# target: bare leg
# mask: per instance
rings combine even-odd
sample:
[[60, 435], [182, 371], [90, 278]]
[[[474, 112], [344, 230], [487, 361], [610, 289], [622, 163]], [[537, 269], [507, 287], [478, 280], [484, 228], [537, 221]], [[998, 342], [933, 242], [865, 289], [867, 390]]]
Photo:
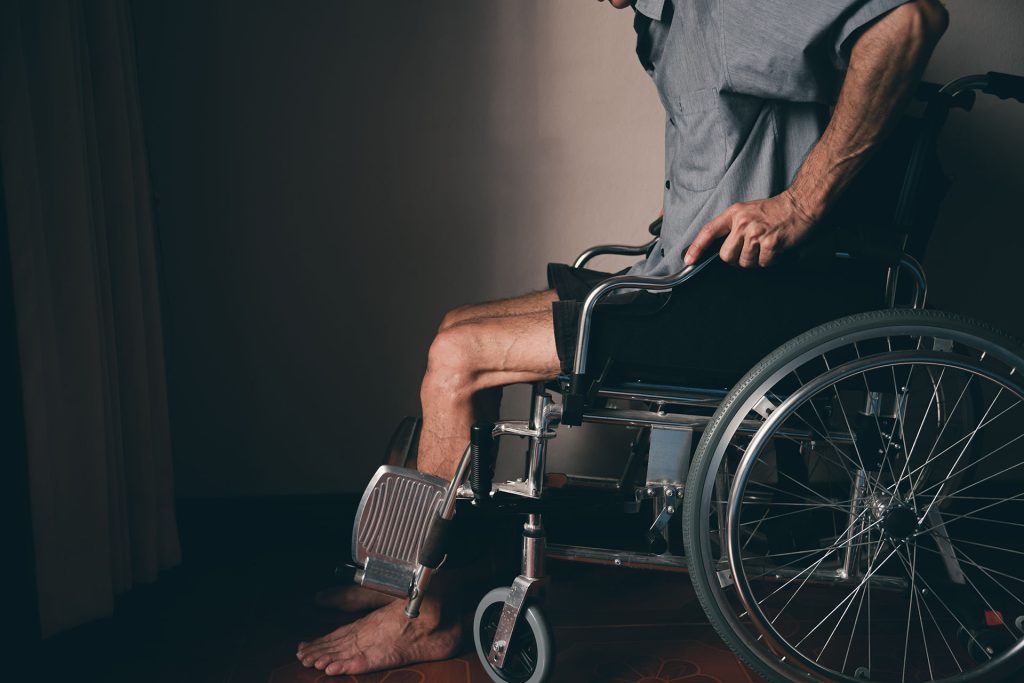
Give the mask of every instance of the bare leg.
[[557, 293], [553, 290], [544, 290], [517, 297], [489, 302], [460, 306], [446, 313], [439, 328], [439, 332], [443, 332], [455, 324], [477, 319], [491, 317], [506, 317], [526, 314], [541, 313], [551, 310], [551, 303], [557, 300]]
[[440, 332], [431, 347], [427, 371], [421, 389], [423, 420], [417, 466], [422, 471], [450, 480], [466, 443], [471, 425], [477, 417], [473, 400], [482, 391], [514, 383], [538, 381], [556, 376], [559, 370], [550, 310], [503, 317], [472, 318], [455, 324]]
[[[555, 349], [550, 303], [555, 298], [552, 292], [542, 292], [516, 299], [460, 309], [446, 317], [431, 347], [421, 393], [424, 420], [420, 438], [418, 465], [421, 470], [450, 480], [467, 441], [470, 427], [481, 411], [492, 413], [496, 410], [495, 389], [511, 383], [538, 381], [556, 376], [560, 367]], [[453, 656], [461, 645], [463, 629], [460, 619], [434, 591], [423, 600], [420, 618], [411, 621], [404, 616], [402, 601], [391, 602], [361, 619], [308, 644], [300, 643], [297, 656], [305, 666], [313, 666], [330, 674], [356, 674]]]

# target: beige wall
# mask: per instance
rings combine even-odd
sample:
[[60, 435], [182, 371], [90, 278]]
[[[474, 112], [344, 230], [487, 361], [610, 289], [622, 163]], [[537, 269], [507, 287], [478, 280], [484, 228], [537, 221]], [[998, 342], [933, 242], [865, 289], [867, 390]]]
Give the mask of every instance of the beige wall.
[[[136, 15], [146, 124], [160, 209], [177, 486], [180, 495], [256, 495], [360, 490], [378, 461], [388, 433], [400, 415], [417, 412], [418, 381], [433, 330], [445, 309], [467, 301], [507, 296], [544, 286], [544, 263], [570, 259], [586, 246], [607, 241], [640, 242], [660, 203], [662, 177], [662, 116], [656, 94], [633, 54], [632, 14], [591, 0], [462, 2], [136, 3]], [[956, 117], [950, 133], [950, 162], [962, 170], [929, 261], [937, 300], [981, 313], [1023, 334], [1019, 302], [998, 292], [1022, 290], [1011, 264], [1024, 247], [1013, 198], [1023, 196], [1024, 107], [980, 103], [976, 117]], [[950, 1], [952, 25], [929, 74], [936, 79], [993, 68], [1024, 73], [1023, 6], [1014, 0], [982, 2]], [[595, 432], [585, 428], [555, 442], [556, 467]], [[584, 469], [609, 466], [584, 444]], [[520, 412], [522, 392], [511, 392], [505, 411]], [[987, 219], [976, 215], [975, 197], [985, 197]]]

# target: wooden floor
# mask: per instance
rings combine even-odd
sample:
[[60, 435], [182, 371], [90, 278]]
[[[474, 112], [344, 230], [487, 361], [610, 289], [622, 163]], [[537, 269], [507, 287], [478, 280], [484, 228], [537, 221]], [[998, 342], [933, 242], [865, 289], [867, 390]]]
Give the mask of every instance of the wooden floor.
[[[312, 595], [329, 581], [329, 568], [346, 553], [351, 500], [327, 498], [274, 502], [187, 503], [182, 506], [181, 523], [186, 561], [154, 586], [137, 589], [120, 603], [114, 617], [45, 641], [40, 652], [24, 658], [26, 672], [14, 680], [286, 683], [325, 680], [366, 683], [484, 682], [489, 680], [471, 649], [452, 660], [362, 676], [330, 678], [300, 665], [294, 657], [296, 642], [327, 632], [344, 622], [343, 615], [313, 606]], [[625, 683], [747, 683], [760, 680], [746, 670], [722, 644], [706, 622], [684, 575], [551, 563], [553, 581], [545, 611], [555, 628], [558, 654], [555, 681]]]
[[[552, 564], [553, 582], [544, 610], [554, 626], [558, 653], [555, 682], [627, 683], [637, 682], [744, 683], [761, 680], [744, 668], [710, 629], [684, 575], [654, 574], [621, 569]], [[265, 642], [267, 647], [257, 658], [255, 648], [238, 680], [267, 680], [280, 683], [332, 680], [289, 659], [291, 644], [282, 629], [276, 629], [276, 637], [268, 633], [255, 636], [253, 642]], [[413, 666], [399, 671], [364, 676], [340, 677], [344, 682], [489, 682], [474, 652], [470, 651], [450, 661]], [[294, 633], [313, 634], [334, 627], [337, 618], [295, 605]]]

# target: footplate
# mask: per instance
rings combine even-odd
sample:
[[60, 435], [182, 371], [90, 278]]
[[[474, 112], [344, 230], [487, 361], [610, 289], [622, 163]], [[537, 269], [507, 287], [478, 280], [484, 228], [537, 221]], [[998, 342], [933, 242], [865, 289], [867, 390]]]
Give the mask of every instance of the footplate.
[[352, 558], [362, 569], [356, 573], [356, 581], [367, 588], [398, 597], [409, 598], [418, 568], [417, 558], [429, 524], [442, 502], [448, 486], [447, 481], [406, 468], [383, 466], [378, 469], [365, 490], [356, 513], [352, 537]]

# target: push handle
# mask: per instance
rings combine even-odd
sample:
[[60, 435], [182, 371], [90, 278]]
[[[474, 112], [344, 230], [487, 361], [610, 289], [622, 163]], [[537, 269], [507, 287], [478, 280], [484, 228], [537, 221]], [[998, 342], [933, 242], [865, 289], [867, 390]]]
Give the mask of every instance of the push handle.
[[1008, 74], [996, 72], [988, 72], [987, 77], [987, 84], [982, 90], [986, 93], [994, 95], [1002, 99], [1014, 99], [1024, 104], [1024, 77]]
[[660, 235], [663, 223], [663, 216], [660, 216], [650, 224], [648, 228], [649, 232], [652, 236], [659, 237]]

